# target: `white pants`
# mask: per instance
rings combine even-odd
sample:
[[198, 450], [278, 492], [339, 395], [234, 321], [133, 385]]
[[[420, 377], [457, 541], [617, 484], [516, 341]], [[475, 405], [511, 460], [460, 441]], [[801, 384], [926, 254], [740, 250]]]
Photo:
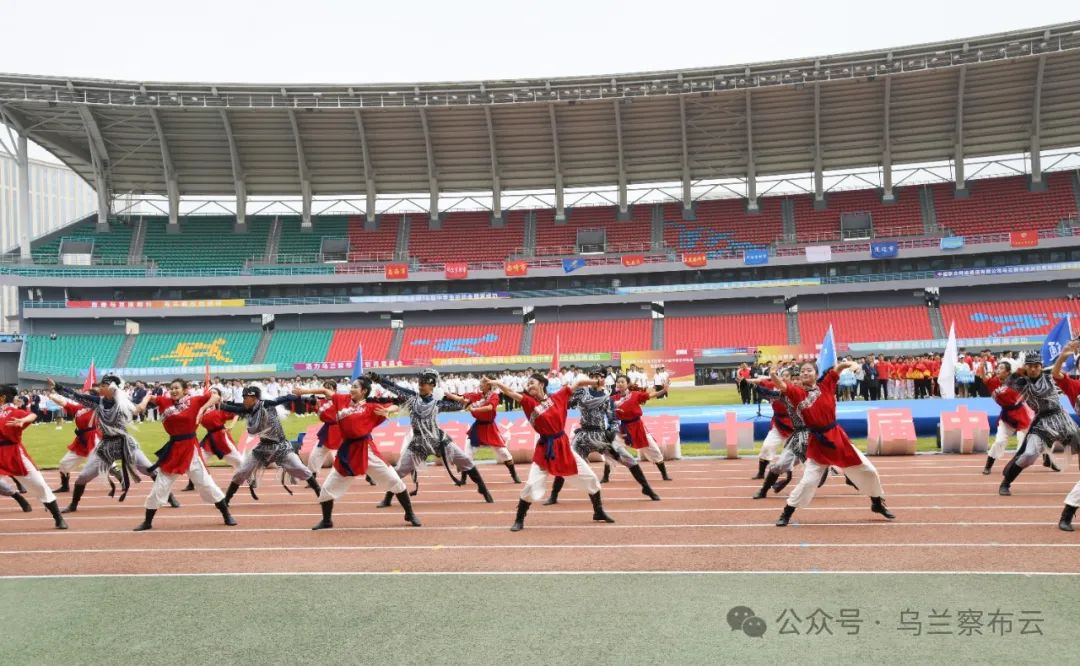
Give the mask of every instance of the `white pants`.
[[1080, 507], [1080, 482], [1079, 480], [1068, 494], [1065, 500], [1065, 503], [1070, 506], [1076, 507]]
[[496, 461], [501, 464], [512, 461], [514, 458], [507, 447], [496, 447], [492, 446], [482, 447], [473, 447], [470, 442], [466, 448], [466, 453], [470, 459], [474, 459], [476, 451], [480, 450], [482, 448], [490, 448], [494, 453]]
[[1014, 427], [999, 419], [998, 426], [994, 442], [988, 453], [988, 457], [998, 460], [1004, 454], [1010, 437], [1016, 436], [1018, 443], [1023, 441], [1027, 431], [1017, 431]]
[[337, 450], [330, 449], [323, 446], [316, 446], [310, 453], [308, 457], [308, 467], [316, 476], [328, 459], [332, 464], [337, 454]]
[[[564, 483], [569, 486], [585, 490], [590, 496], [600, 492], [600, 481], [587, 463], [577, 453], [572, 451], [577, 467], [577, 475], [564, 477]], [[520, 499], [530, 503], [538, 501], [544, 497], [548, 478], [550, 474], [536, 463], [531, 463], [528, 477], [520, 494]]]
[[779, 449], [784, 446], [786, 440], [776, 428], [771, 428], [768, 433], [763, 443], [758, 458], [771, 462], [776, 459]]
[[[224, 499], [224, 494], [208, 472], [199, 454], [196, 452], [187, 471], [187, 475], [194, 485], [201, 498], [208, 503], [216, 504]], [[150, 492], [144, 504], [145, 509], [155, 510], [167, 504], [172, 487], [179, 475], [168, 474], [158, 469], [157, 474]]]
[[56, 497], [46, 483], [43, 476], [27, 456], [22, 455], [23, 464], [27, 471], [27, 475], [14, 477], [27, 488], [27, 492], [43, 503], [46, 504], [56, 501]]
[[[381, 491], [396, 494], [406, 491], [406, 485], [401, 480], [395, 469], [369, 451], [367, 474]], [[362, 477], [340, 475], [333, 467], [321, 487], [318, 498], [319, 502], [341, 499], [355, 479]]]
[[[787, 506], [803, 508], [809, 505], [815, 494], [823, 473], [827, 473], [828, 467], [808, 458], [804, 466], [804, 470], [798, 484], [787, 500]], [[860, 494], [872, 497], [882, 497], [882, 490], [877, 470], [861, 451], [857, 451], [862, 464], [840, 469], [857, 487]]]
[[[649, 446], [638, 449], [634, 449], [637, 453], [639, 460], [646, 460], [653, 463], [660, 463], [664, 462], [664, 455], [653, 437], [651, 433], [647, 433], [646, 439]], [[627, 445], [621, 433], [617, 433], [615, 441], [624, 448], [631, 449]]]
[[85, 464], [89, 457], [81, 456], [72, 451], [68, 450], [61, 459], [58, 465], [58, 472], [65, 474], [69, 474]]
[[225, 461], [235, 470], [239, 468], [243, 461], [243, 456], [233, 447], [232, 450], [222, 458]]

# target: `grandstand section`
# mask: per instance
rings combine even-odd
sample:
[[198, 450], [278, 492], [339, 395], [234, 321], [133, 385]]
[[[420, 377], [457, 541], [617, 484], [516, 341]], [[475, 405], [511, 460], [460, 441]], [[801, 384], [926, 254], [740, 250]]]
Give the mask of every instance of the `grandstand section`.
[[64, 240], [88, 240], [93, 242], [93, 259], [102, 263], [115, 264], [127, 264], [131, 244], [132, 228], [131, 223], [113, 224], [110, 233], [97, 233], [96, 228], [96, 216], [77, 222], [57, 233], [49, 234], [46, 239], [32, 246], [33, 262], [39, 264], [60, 264], [60, 250]]
[[746, 211], [746, 201], [737, 199], [726, 199], [699, 201], [695, 211], [696, 220], [690, 221], [684, 220], [679, 205], [669, 203], [663, 207], [664, 239], [666, 246], [680, 253], [705, 252], [711, 258], [740, 256], [743, 250], [767, 247], [783, 237], [782, 197], [769, 197], [761, 200], [760, 213], [750, 213]]
[[125, 367], [139, 368], [203, 366], [207, 360], [212, 365], [244, 365], [252, 362], [260, 336], [258, 332], [245, 331], [222, 332], [150, 333], [138, 335]]
[[[313, 329], [311, 330], [275, 330], [272, 334], [262, 363], [276, 365], [279, 373], [291, 373], [294, 364], [325, 360], [336, 332], [328, 329]], [[341, 360], [353, 360], [355, 353], [355, 345], [350, 358]]]
[[956, 197], [948, 184], [932, 185], [937, 224], [957, 235], [969, 235], [1028, 230], [1053, 230], [1064, 220], [1076, 220], [1078, 214], [1075, 175], [1066, 172], [1046, 174], [1046, 191], [1030, 191], [1025, 177], [1021, 176], [970, 181], [966, 184], [969, 192], [967, 197]]
[[926, 340], [935, 338], [926, 306], [908, 306], [904, 307], [890, 307], [835, 309], [816, 311], [799, 310], [798, 317], [800, 336], [807, 340], [820, 341], [824, 336], [829, 326], [833, 327], [835, 339], [847, 342], [872, 342]]
[[1070, 316], [1074, 319], [1073, 333], [1080, 333], [1080, 300], [1068, 298], [1048, 298], [1024, 300], [1012, 300], [1007, 290], [1003, 290], [1002, 299], [972, 303], [943, 303], [941, 310], [946, 326], [951, 322], [955, 322], [958, 337], [969, 337], [1039, 336], [1047, 334], [1062, 317]]
[[[169, 270], [197, 271], [203, 269], [240, 269], [250, 260], [264, 257], [272, 219], [257, 217], [248, 219], [248, 234], [232, 234], [235, 218], [212, 216], [190, 216], [184, 218], [178, 233], [170, 233], [167, 228], [168, 219], [163, 217], [143, 218], [145, 238], [143, 245], [143, 255], [162, 269]], [[95, 237], [107, 237], [115, 232], [111, 230]]]
[[436, 357], [453, 358], [515, 355], [519, 353], [522, 333], [522, 324], [509, 324], [422, 326], [406, 326], [401, 352], [401, 359], [427, 359]]
[[618, 210], [615, 206], [592, 207], [578, 207], [568, 210], [566, 223], [556, 223], [553, 210], [537, 211], [536, 242], [536, 256], [561, 256], [578, 254], [579, 248], [578, 242], [579, 232], [596, 231], [601, 233], [605, 241], [605, 252], [641, 252], [649, 249], [652, 206], [642, 205], [630, 208], [629, 220], [617, 221]]
[[394, 258], [394, 254], [397, 242], [398, 228], [401, 216], [383, 215], [377, 222], [374, 229], [369, 230], [365, 227], [364, 218], [360, 216], [348, 216], [349, 261], [388, 261]]
[[[335, 330], [332, 337], [323, 360], [330, 362], [338, 362], [351, 361], [355, 359], [357, 349], [362, 347], [365, 359], [383, 360], [389, 358], [390, 347], [394, 331], [388, 328], [352, 328]], [[294, 362], [306, 362], [319, 359], [319, 348], [306, 349], [309, 358], [298, 359]]]
[[598, 352], [609, 352], [616, 348], [630, 350], [653, 350], [652, 322], [649, 313], [642, 310], [640, 306], [610, 306], [598, 309], [576, 307], [557, 310], [541, 310], [536, 313], [536, 322], [533, 326], [532, 354], [554, 354], [557, 347], [559, 354]]
[[440, 222], [440, 229], [431, 229], [425, 216], [418, 215], [412, 216], [409, 238], [408, 254], [423, 263], [468, 262], [502, 261], [523, 246], [523, 226], [519, 223], [507, 223], [503, 226], [493, 227], [490, 221], [490, 214], [484, 211], [446, 214]]
[[54, 338], [49, 335], [27, 335], [23, 345], [23, 368], [25, 372], [74, 376], [87, 369], [90, 361], [94, 361], [100, 367], [110, 367], [115, 361], [124, 342], [124, 335], [59, 335]]
[[673, 349], [728, 348], [749, 348], [764, 345], [788, 345], [784, 313], [748, 313], [740, 314], [685, 316], [667, 316], [664, 321], [664, 333], [665, 347]]

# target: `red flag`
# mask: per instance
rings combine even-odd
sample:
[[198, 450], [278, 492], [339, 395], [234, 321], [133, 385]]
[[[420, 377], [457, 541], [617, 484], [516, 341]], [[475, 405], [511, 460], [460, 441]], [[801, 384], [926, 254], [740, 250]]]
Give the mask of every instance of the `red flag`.
[[644, 255], [623, 255], [621, 259], [623, 267], [632, 267], [641, 265], [644, 263], [645, 259]]
[[97, 382], [95, 361], [92, 359], [86, 380], [84, 382], [82, 389], [84, 392], [90, 390]]
[[550, 374], [553, 375], [557, 374], [560, 366], [559, 353], [560, 341], [558, 333], [556, 339], [555, 351], [552, 358], [551, 366], [550, 370]]
[[209, 388], [211, 384], [210, 369], [209, 359], [207, 358], [205, 361], [205, 372], [203, 388], [205, 390]]
[[683, 254], [682, 259], [684, 264], [689, 267], [698, 268], [705, 267], [707, 263], [707, 257], [705, 253], [693, 253], [689, 254]]
[[505, 261], [505, 273], [507, 277], [522, 276], [527, 275], [528, 269], [528, 262], [524, 260]]
[[1038, 231], [1032, 230], [1027, 230], [1023, 231], [1016, 231], [1010, 232], [1010, 247], [1034, 247], [1039, 245], [1039, 238]]
[[445, 278], [449, 280], [460, 279], [464, 279], [468, 277], [468, 262], [454, 262], [444, 264], [445, 274]]
[[394, 263], [392, 264], [386, 264], [384, 270], [385, 278], [392, 280], [408, 279], [408, 265], [403, 263]]

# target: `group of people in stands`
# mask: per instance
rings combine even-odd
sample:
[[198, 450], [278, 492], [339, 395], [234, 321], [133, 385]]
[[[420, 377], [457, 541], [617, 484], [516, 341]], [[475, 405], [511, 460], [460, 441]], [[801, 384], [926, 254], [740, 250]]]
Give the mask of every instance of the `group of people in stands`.
[[[865, 357], [843, 359], [855, 362], [840, 373], [836, 399], [844, 401], [858, 400], [925, 399], [941, 396], [939, 380], [942, 363], [942, 354], [929, 354], [914, 356], [889, 356], [871, 354]], [[993, 376], [995, 364], [1001, 359], [1011, 359], [1015, 364], [1020, 364], [1018, 351], [1004, 351], [997, 357], [989, 349], [973, 354], [961, 349], [955, 367], [955, 396], [960, 397], [990, 397], [986, 382]], [[764, 399], [751, 380], [769, 375], [774, 364], [771, 360], [754, 367], [744, 362], [735, 373], [735, 380], [743, 404], [756, 404]]]

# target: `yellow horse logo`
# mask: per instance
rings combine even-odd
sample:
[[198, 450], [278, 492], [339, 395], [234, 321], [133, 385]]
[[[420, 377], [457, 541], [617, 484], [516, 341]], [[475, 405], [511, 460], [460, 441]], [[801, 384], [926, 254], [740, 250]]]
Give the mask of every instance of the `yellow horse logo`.
[[181, 366], [186, 367], [193, 361], [206, 358], [226, 363], [233, 363], [232, 358], [221, 349], [226, 342], [225, 338], [217, 338], [212, 343], [194, 342], [179, 342], [173, 351], [167, 354], [151, 358], [151, 361], [174, 361], [179, 362]]

